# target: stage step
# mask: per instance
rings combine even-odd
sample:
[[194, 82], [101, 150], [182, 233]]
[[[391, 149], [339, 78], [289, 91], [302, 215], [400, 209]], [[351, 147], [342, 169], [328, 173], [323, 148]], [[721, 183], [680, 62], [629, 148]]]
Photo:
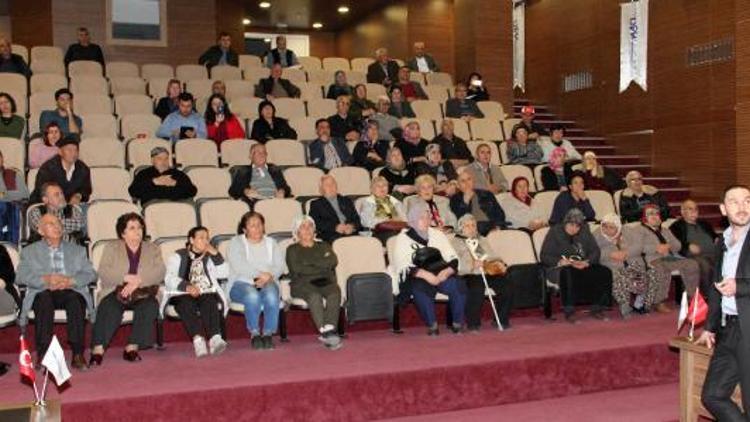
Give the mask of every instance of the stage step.
[[664, 188], [679, 187], [680, 183], [679, 178], [670, 176], [658, 177], [653, 176], [649, 177], [643, 177], [643, 183], [654, 186], [660, 189]]
[[639, 171], [643, 176], [651, 176], [652, 166], [649, 164], [637, 164], [635, 165], [612, 165], [606, 166], [619, 174], [623, 177], [630, 171], [635, 170]]
[[603, 165], [607, 166], [614, 165], [636, 165], [640, 163], [640, 155], [598, 155], [598, 162]]
[[659, 190], [669, 203], [672, 203], [676, 202], [679, 203], [689, 198], [690, 196], [690, 189], [686, 187], [676, 187], [672, 188], [665, 188]]

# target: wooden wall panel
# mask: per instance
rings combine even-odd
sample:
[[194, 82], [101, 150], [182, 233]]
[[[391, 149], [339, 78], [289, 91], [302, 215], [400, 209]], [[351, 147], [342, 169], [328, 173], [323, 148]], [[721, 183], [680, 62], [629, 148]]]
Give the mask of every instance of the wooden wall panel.
[[455, 77], [459, 79], [466, 79], [476, 68], [476, 44], [474, 27], [477, 13], [475, 0], [454, 0], [454, 26], [453, 31], [454, 35]]
[[406, 60], [410, 54], [410, 49], [407, 43], [408, 38], [407, 21], [407, 4], [403, 3], [389, 6], [369, 16], [363, 20], [336, 34], [336, 49], [340, 57], [373, 57], [376, 49], [382, 47], [387, 47], [392, 57]]
[[427, 50], [436, 60], [442, 71], [455, 73], [454, 46], [454, 19], [453, 0], [410, 0], [408, 4], [407, 20], [408, 30], [408, 47], [411, 48], [415, 42], [420, 41], [425, 42]]
[[10, 0], [9, 9], [12, 32], [12, 42], [30, 47], [41, 45], [52, 45], [53, 40], [52, 31], [52, 11], [51, 0]]
[[241, 54], [244, 52], [244, 39], [245, 25], [242, 24], [242, 20], [245, 16], [244, 6], [241, 2], [234, 0], [215, 0], [215, 36], [218, 38], [219, 33], [224, 32], [228, 33], [232, 38], [236, 50]]
[[[734, 61], [694, 67], [686, 66], [686, 48], [693, 45], [734, 36], [735, 0], [650, 1], [648, 92], [634, 86], [619, 94], [619, 2], [610, 0], [580, 0], [573, 2], [530, 2], [526, 12], [527, 60], [526, 66], [527, 92], [521, 95], [551, 105], [564, 117], [575, 118], [595, 131], [608, 137], [624, 152], [641, 154], [661, 171], [677, 173], [693, 186], [697, 196], [711, 197], [726, 184], [732, 182], [736, 161], [732, 158], [736, 149], [734, 138], [735, 66], [740, 67]], [[590, 71], [593, 76], [593, 88], [567, 93], [562, 93], [562, 77], [578, 71]], [[560, 20], [560, 16], [566, 16], [564, 24]]]

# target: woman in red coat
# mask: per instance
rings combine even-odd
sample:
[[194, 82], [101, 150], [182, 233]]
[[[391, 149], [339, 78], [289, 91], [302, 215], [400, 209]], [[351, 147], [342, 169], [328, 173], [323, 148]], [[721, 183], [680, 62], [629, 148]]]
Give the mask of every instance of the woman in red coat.
[[243, 123], [231, 112], [224, 96], [217, 94], [213, 94], [209, 99], [205, 114], [206, 125], [208, 138], [216, 142], [217, 146], [227, 139], [241, 138], [245, 138], [245, 131], [243, 127]]

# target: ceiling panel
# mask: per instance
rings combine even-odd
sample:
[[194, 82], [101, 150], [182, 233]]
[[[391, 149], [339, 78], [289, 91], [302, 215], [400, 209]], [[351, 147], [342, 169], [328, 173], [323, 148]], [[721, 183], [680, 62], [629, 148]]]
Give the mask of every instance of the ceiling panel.
[[[260, 0], [242, 1], [247, 18], [251, 19], [251, 25], [246, 27], [246, 31], [251, 31], [255, 28], [278, 28], [279, 24], [286, 24], [290, 30], [310, 30], [314, 22], [320, 22], [324, 25], [322, 31], [338, 31], [358, 21], [373, 12], [391, 4], [403, 3], [403, 0], [396, 1], [392, 0], [269, 0], [271, 7], [265, 10], [259, 7]], [[346, 14], [337, 13], [338, 6], [347, 6], [351, 10]]]

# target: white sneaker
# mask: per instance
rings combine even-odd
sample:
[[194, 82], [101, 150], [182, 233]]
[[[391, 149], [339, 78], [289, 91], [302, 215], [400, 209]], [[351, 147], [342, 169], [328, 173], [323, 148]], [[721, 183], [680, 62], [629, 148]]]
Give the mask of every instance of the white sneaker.
[[212, 336], [209, 342], [210, 355], [216, 355], [220, 354], [226, 350], [227, 344], [218, 333], [217, 335]]
[[194, 350], [195, 354], [198, 358], [206, 356], [208, 353], [207, 346], [205, 340], [202, 336], [194, 336], [193, 341]]

